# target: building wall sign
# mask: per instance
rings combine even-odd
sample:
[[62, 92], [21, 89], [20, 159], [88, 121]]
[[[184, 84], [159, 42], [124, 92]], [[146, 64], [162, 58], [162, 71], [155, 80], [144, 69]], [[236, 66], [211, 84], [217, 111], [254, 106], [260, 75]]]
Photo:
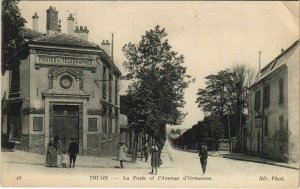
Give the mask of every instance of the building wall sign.
[[64, 66], [81, 67], [94, 68], [94, 59], [90, 58], [80, 57], [60, 56], [46, 55], [37, 55], [36, 62], [37, 65], [54, 66]]

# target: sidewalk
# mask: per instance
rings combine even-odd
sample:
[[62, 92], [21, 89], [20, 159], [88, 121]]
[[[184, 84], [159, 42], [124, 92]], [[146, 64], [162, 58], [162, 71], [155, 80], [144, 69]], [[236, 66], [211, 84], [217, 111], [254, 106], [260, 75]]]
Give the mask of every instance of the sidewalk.
[[297, 163], [285, 163], [272, 160], [267, 159], [254, 156], [247, 155], [242, 153], [231, 153], [224, 151], [225, 152], [219, 151], [215, 152], [209, 152], [209, 154], [210, 156], [227, 158], [229, 159], [233, 159], [242, 161], [246, 161], [260, 163], [272, 165], [288, 168], [299, 170], [299, 164]]
[[[19, 150], [14, 150], [16, 151], [2, 151], [1, 154], [1, 159], [3, 163], [8, 163], [27, 164], [44, 166], [45, 162], [45, 155], [41, 155], [27, 152]], [[97, 168], [120, 168], [120, 164], [116, 157], [104, 157], [84, 156], [78, 155], [76, 159], [76, 167]], [[140, 157], [138, 157], [135, 163], [131, 162], [131, 158], [127, 156], [127, 161], [124, 162], [124, 167], [131, 169], [149, 169], [151, 166], [151, 157], [148, 158], [148, 162], [142, 161], [141, 162]], [[161, 156], [163, 163], [160, 168], [171, 168], [172, 166], [170, 159], [165, 147], [164, 147], [162, 151]]]

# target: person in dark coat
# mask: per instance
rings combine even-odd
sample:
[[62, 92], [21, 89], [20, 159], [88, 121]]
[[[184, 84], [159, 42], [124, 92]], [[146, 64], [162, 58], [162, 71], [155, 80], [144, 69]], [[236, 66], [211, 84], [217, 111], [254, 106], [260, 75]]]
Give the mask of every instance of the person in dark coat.
[[45, 166], [48, 167], [56, 167], [58, 166], [57, 161], [57, 157], [61, 152], [61, 146], [60, 141], [58, 136], [55, 136], [52, 140], [51, 138], [48, 144], [47, 149], [46, 161]]
[[71, 167], [72, 162], [73, 164], [73, 168], [75, 167], [76, 157], [78, 153], [78, 144], [77, 144], [75, 139], [72, 139], [72, 141], [69, 146], [68, 150], [69, 160], [70, 162], [69, 167]]
[[154, 173], [153, 170], [155, 170], [155, 175], [156, 173], [157, 175], [157, 168], [159, 165], [159, 150], [158, 145], [156, 142], [153, 146], [152, 145], [150, 149], [151, 157], [151, 165], [152, 169], [151, 174], [153, 174]]
[[207, 165], [207, 161], [208, 155], [207, 147], [206, 145], [202, 145], [202, 147], [199, 152], [200, 161], [202, 169], [203, 174], [205, 174]]
[[143, 148], [144, 158], [145, 156], [145, 162], [149, 161], [148, 160], [149, 152], [149, 148], [148, 143], [146, 143]]

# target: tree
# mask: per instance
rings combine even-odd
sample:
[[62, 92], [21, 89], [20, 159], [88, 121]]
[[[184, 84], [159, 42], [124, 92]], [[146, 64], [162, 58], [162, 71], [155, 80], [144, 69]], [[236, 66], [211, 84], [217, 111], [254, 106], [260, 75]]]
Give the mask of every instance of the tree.
[[166, 124], [175, 125], [180, 124], [185, 115], [185, 114], [181, 112], [180, 108], [184, 107], [184, 89], [187, 88], [191, 80], [189, 80], [190, 76], [186, 73], [186, 69], [183, 65], [184, 61], [184, 57], [176, 52], [172, 51], [167, 39], [165, 39], [167, 35], [165, 29], [161, 29], [159, 26], [155, 26], [155, 28], [148, 31], [143, 35], [141, 41], [137, 44], [129, 43], [123, 46], [123, 51], [127, 60], [123, 64], [127, 72], [124, 78], [132, 81], [127, 91], [127, 94], [132, 101], [132, 107], [129, 108], [131, 112], [128, 121], [131, 126], [137, 132], [145, 131], [157, 141], [163, 144], [166, 139]]
[[202, 109], [206, 114], [206, 115], [214, 118], [213, 121], [213, 125], [211, 125], [212, 129], [216, 132], [217, 138], [222, 138], [224, 135], [223, 130], [223, 126], [222, 121], [224, 116], [228, 110], [229, 105], [228, 107], [227, 105], [228, 101], [227, 95], [226, 97], [225, 89], [230, 87], [232, 85], [231, 74], [230, 70], [226, 68], [226, 70], [218, 72], [218, 74], [205, 77], [206, 81], [206, 85], [207, 85], [205, 89], [199, 89], [197, 94], [198, 96], [196, 102], [198, 103], [198, 107]]
[[232, 69], [228, 69], [221, 71], [214, 75], [210, 75], [204, 78], [208, 81], [206, 81], [206, 88], [202, 89], [199, 89], [197, 95], [198, 95], [197, 99], [198, 107], [202, 109], [208, 116], [213, 117], [212, 122], [215, 122], [210, 127], [214, 130], [215, 136], [217, 139], [225, 136], [229, 136], [228, 122], [230, 125], [230, 136], [236, 136], [242, 134], [243, 127], [245, 124], [246, 116], [245, 111], [247, 107], [247, 87], [253, 76], [248, 73], [252, 73], [252, 71], [243, 65], [235, 65]]
[[19, 0], [3, 0], [2, 3], [2, 66], [1, 64], [2, 72], [2, 76], [5, 72], [5, 71], [13, 69], [15, 67], [19, 66], [21, 58], [25, 56], [23, 44], [24, 39], [23, 38], [23, 34], [22, 29], [26, 23], [25, 19], [21, 16], [19, 9], [17, 6]]

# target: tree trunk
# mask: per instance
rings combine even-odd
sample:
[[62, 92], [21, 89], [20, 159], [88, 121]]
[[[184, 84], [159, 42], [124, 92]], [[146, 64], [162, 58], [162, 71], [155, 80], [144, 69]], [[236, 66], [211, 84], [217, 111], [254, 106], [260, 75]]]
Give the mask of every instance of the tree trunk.
[[135, 162], [137, 158], [137, 154], [138, 142], [138, 133], [133, 132], [135, 133], [133, 133], [134, 136], [132, 148], [132, 161]]

